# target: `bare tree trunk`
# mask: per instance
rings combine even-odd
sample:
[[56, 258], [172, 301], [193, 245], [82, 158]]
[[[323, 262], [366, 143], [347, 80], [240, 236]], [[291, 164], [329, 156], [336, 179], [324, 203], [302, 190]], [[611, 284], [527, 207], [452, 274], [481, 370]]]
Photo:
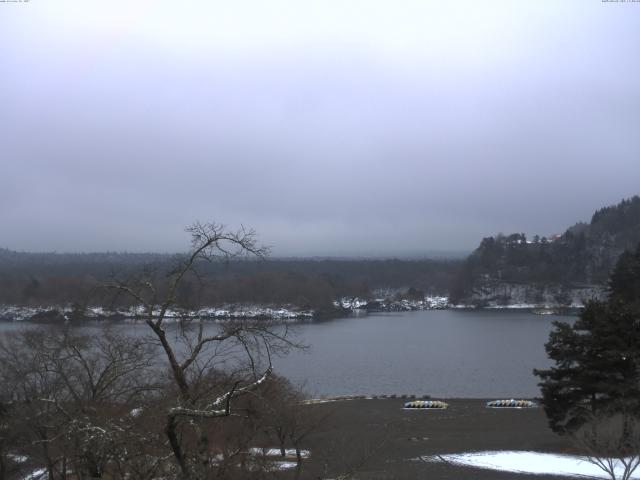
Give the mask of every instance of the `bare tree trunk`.
[[186, 479], [190, 478], [188, 468], [186, 464], [186, 460], [182, 451], [176, 430], [177, 424], [174, 416], [168, 416], [167, 425], [165, 429], [165, 432], [167, 436], [175, 458], [181, 470], [182, 477]]
[[49, 480], [55, 480], [54, 466], [50, 456], [48, 445], [48, 436], [46, 431], [40, 431], [39, 433], [42, 441], [43, 451], [46, 463], [47, 475]]
[[199, 442], [199, 452], [201, 467], [203, 472], [203, 476], [206, 476], [206, 473], [210, 466], [209, 446], [209, 440], [206, 434], [203, 429], [200, 429]]
[[66, 480], [67, 468], [67, 459], [65, 455], [63, 455], [62, 460], [62, 469], [61, 476], [62, 480]]
[[155, 324], [152, 320], [148, 320], [147, 323], [151, 328], [159, 339], [168, 360], [176, 383], [184, 400], [188, 401], [190, 399], [189, 390], [189, 386], [184, 374], [184, 372], [175, 356], [174, 352], [166, 337], [165, 331], [159, 326]]

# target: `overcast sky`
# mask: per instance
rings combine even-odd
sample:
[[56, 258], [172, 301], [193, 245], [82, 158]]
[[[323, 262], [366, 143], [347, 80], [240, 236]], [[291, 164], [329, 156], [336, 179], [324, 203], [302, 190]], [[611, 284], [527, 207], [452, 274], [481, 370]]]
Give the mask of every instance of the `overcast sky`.
[[0, 3], [0, 247], [32, 251], [182, 251], [189, 242], [183, 228], [197, 219], [254, 227], [276, 255], [413, 255], [435, 250], [472, 250], [482, 237], [500, 232], [559, 233], [578, 220], [588, 220], [595, 209], [640, 192], [640, 3], [615, 3], [598, 0], [439, 1], [321, 0], [146, 1], [32, 0], [27, 3]]

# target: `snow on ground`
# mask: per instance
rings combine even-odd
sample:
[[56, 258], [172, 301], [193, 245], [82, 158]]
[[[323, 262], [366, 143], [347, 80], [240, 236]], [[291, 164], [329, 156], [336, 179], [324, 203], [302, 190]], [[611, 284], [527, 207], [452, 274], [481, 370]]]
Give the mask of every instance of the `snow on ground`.
[[293, 469], [297, 467], [297, 463], [295, 462], [281, 461], [276, 461], [278, 462], [274, 462], [269, 466], [267, 468], [272, 471], [280, 471]]
[[[281, 457], [281, 452], [279, 448], [263, 448], [256, 447], [248, 449], [251, 455], [259, 455], [266, 456]], [[285, 449], [285, 456], [290, 457], [296, 457], [296, 449]], [[300, 450], [301, 458], [308, 458], [310, 455], [310, 450]]]
[[[422, 457], [418, 458], [423, 461], [436, 462], [447, 462], [455, 465], [525, 474], [552, 475], [585, 478], [611, 478], [597, 466], [587, 461], [585, 457], [526, 451], [485, 451]], [[637, 470], [631, 478], [640, 480], [640, 470]]]
[[131, 415], [129, 416], [136, 418], [140, 416], [143, 412], [143, 408], [139, 407], [132, 409], [129, 414]]
[[47, 470], [43, 468], [41, 468], [33, 471], [26, 475], [22, 480], [39, 480], [43, 479], [47, 477]]
[[5, 455], [14, 462], [17, 463], [23, 463], [27, 462], [28, 458], [27, 456], [22, 455], [10, 454]]

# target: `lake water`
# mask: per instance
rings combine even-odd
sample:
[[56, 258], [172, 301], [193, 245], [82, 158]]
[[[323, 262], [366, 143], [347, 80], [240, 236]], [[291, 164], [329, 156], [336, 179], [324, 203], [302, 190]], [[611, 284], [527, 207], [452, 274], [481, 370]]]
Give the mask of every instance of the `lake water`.
[[[296, 325], [297, 340], [310, 346], [307, 352], [294, 351], [286, 357], [273, 359], [275, 369], [314, 396], [356, 394], [427, 394], [433, 397], [504, 398], [538, 396], [537, 378], [532, 375], [532, 368], [543, 368], [549, 365], [544, 348], [554, 320], [570, 321], [571, 317], [543, 316], [517, 311], [481, 311], [429, 310], [411, 312], [358, 315], [326, 321]], [[147, 333], [145, 325], [122, 324], [119, 328], [125, 328], [136, 334]], [[25, 327], [15, 323], [0, 323], [0, 333]]]
[[532, 373], [532, 368], [543, 368], [550, 365], [544, 347], [554, 320], [571, 320], [566, 317], [547, 315], [535, 315], [527, 312], [501, 311], [428, 310], [411, 312], [373, 314], [302, 325], [299, 330], [301, 340], [311, 346], [310, 353], [295, 353], [274, 362], [277, 369], [293, 381], [303, 385], [310, 393], [320, 395], [361, 394], [428, 394], [434, 397], [533, 397], [539, 395], [538, 380]]

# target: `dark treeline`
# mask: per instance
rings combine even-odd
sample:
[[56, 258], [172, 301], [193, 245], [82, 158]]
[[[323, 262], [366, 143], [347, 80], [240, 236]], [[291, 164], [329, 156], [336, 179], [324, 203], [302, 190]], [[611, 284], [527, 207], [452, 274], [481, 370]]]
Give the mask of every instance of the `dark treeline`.
[[597, 210], [589, 223], [579, 223], [567, 229], [564, 234], [550, 238], [536, 236], [529, 239], [521, 233], [484, 238], [478, 247], [464, 263], [453, 285], [451, 295], [453, 299], [464, 299], [481, 283], [486, 281], [545, 285], [556, 284], [568, 286], [583, 285], [604, 285], [622, 251], [635, 249], [640, 241], [640, 197], [635, 196], [618, 204]]
[[[263, 261], [243, 260], [205, 264], [201, 266], [200, 277], [188, 277], [181, 286], [179, 296], [181, 302], [190, 306], [218, 305], [228, 303], [291, 304], [303, 308], [323, 309], [329, 308], [333, 300], [342, 296], [370, 296], [378, 288], [409, 288], [429, 294], [446, 294], [461, 262], [456, 260], [406, 260], [302, 259], [268, 259]], [[2, 249], [0, 253], [0, 304], [13, 304], [38, 306], [77, 303], [99, 305], [112, 301], [112, 296], [97, 287], [114, 278], [125, 279], [143, 270], [161, 272], [177, 258], [171, 255], [115, 253], [68, 254], [44, 253], [22, 253]]]
[[[450, 295], [453, 301], [464, 301], [480, 288], [490, 289], [501, 283], [571, 287], [586, 285], [605, 285], [608, 275], [621, 253], [635, 248], [640, 241], [640, 197], [636, 196], [616, 205], [604, 208], [594, 213], [590, 223], [579, 223], [567, 229], [564, 234], [549, 238], [536, 236], [529, 238], [521, 233], [484, 238], [477, 249], [465, 260], [424, 259], [420, 260], [326, 259], [269, 259], [262, 261], [236, 260], [229, 262], [216, 262], [201, 266], [201, 277], [187, 277], [179, 292], [179, 302], [189, 306], [212, 306], [227, 303], [291, 304], [299, 307], [320, 310], [330, 308], [332, 300], [344, 296], [371, 297], [377, 289], [409, 289], [420, 294]], [[169, 254], [99, 253], [82, 254], [24, 253], [0, 249], [0, 304], [10, 304], [38, 306], [72, 304], [107, 305], [112, 299], [97, 288], [114, 278], [125, 279], [142, 271], [164, 271], [177, 257]]]

